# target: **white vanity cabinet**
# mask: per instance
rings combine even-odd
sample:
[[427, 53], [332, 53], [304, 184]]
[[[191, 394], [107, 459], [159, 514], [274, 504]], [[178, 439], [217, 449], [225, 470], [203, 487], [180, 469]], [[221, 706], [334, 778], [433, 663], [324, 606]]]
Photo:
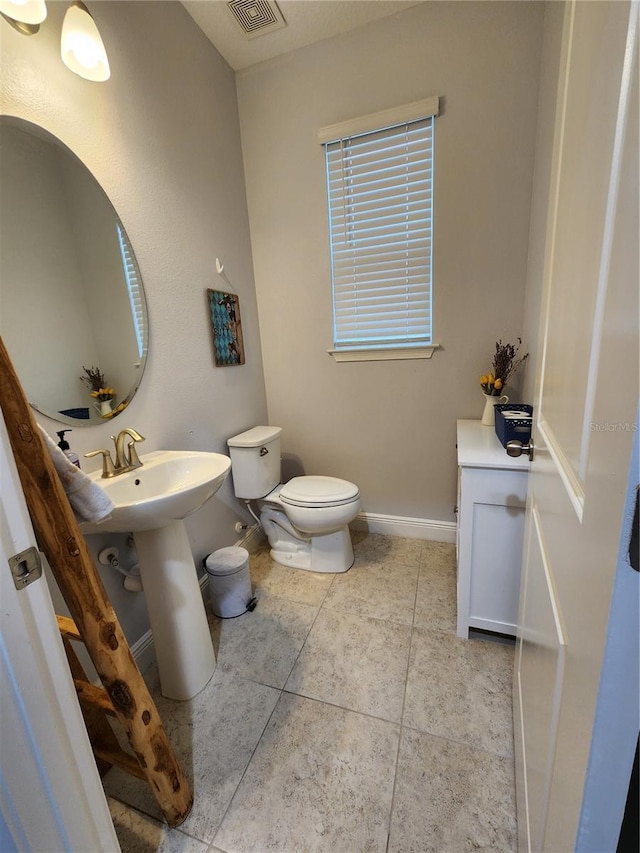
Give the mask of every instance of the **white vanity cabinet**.
[[526, 455], [516, 458], [509, 457], [497, 437], [493, 428], [482, 425], [480, 421], [458, 420], [457, 426], [458, 491], [457, 500], [457, 635], [466, 638], [471, 627], [515, 636], [517, 623], [529, 460]]

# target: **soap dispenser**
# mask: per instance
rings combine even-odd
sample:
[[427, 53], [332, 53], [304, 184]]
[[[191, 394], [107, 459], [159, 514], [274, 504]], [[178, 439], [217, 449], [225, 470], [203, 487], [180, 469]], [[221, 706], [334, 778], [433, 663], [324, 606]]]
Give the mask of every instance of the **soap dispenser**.
[[56, 431], [60, 439], [58, 446], [72, 463], [80, 469], [80, 463], [78, 455], [75, 452], [71, 451], [69, 443], [65, 440], [64, 436], [66, 432], [73, 431], [69, 429], [67, 430]]

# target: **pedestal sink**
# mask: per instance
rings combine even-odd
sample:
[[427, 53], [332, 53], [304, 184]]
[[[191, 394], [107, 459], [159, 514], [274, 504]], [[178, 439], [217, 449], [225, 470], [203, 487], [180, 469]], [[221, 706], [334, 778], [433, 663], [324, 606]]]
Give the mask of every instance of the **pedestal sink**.
[[100, 523], [81, 523], [81, 529], [88, 534], [110, 532], [133, 533], [154, 641], [162, 692], [168, 698], [183, 700], [191, 699], [207, 684], [215, 669], [216, 661], [194, 561], [182, 519], [201, 507], [214, 495], [228, 475], [231, 463], [227, 456], [216, 453], [183, 451], [157, 451], [140, 456], [142, 467], [109, 479], [102, 479], [99, 471], [88, 474], [108, 492], [115, 506], [110, 518]]

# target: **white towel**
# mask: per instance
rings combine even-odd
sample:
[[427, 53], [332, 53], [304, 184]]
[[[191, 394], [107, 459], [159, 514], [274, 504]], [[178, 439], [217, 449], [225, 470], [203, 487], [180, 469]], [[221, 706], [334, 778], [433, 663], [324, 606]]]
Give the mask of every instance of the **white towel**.
[[101, 486], [90, 478], [75, 465], [69, 459], [39, 424], [40, 430], [52, 460], [75, 515], [79, 521], [97, 522], [105, 519], [111, 514], [114, 508], [114, 504]]

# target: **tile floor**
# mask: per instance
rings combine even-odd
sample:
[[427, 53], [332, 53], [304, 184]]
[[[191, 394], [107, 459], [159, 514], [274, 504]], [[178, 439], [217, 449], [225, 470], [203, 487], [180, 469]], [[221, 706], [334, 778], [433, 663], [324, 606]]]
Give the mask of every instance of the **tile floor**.
[[353, 536], [357, 562], [345, 575], [322, 575], [293, 570], [271, 562], [267, 549], [251, 557], [252, 582], [259, 602], [255, 611], [231, 620], [210, 619], [218, 665], [210, 684], [190, 702], [180, 703], [161, 698], [152, 673], [148, 677], [171, 739], [196, 792], [193, 811], [179, 829], [171, 830], [158, 821], [161, 814], [145, 784], [114, 769], [104, 780], [123, 853], [248, 853], [325, 851], [329, 853], [516, 851], [511, 684], [514, 647], [484, 639], [460, 640], [455, 635], [455, 559], [452, 545], [358, 533]]

